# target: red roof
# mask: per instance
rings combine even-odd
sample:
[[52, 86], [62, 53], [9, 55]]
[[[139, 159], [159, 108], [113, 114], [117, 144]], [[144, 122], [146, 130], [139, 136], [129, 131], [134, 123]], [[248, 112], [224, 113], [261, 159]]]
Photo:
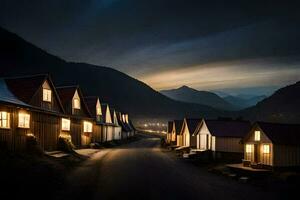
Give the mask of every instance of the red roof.
[[82, 107], [82, 109], [87, 116], [87, 117], [91, 117], [91, 114], [85, 101], [85, 99], [84, 99], [80, 89], [79, 86], [64, 86], [60, 87], [57, 87], [56, 89], [59, 96], [64, 107], [65, 108], [67, 108], [68, 104], [72, 104], [72, 100], [77, 89], [78, 94], [80, 98], [80, 102]]
[[57, 87], [56, 89], [59, 96], [64, 107], [69, 103], [70, 103], [74, 96], [76, 89], [77, 91], [78, 86], [67, 86], [65, 87]]
[[29, 103], [34, 95], [38, 90], [47, 78], [49, 76], [45, 74], [41, 74], [43, 75], [39, 75], [27, 76], [19, 77], [5, 78], [5, 81], [9, 89], [17, 98], [26, 103]]

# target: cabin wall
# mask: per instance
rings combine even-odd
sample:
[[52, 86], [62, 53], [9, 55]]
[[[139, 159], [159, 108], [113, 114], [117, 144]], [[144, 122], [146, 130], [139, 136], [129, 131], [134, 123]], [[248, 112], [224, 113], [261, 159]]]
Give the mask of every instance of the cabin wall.
[[177, 146], [183, 146], [182, 135], [177, 135]]
[[239, 153], [243, 153], [244, 148], [242, 142], [242, 138], [224, 137], [216, 137], [215, 144], [215, 151], [226, 152], [232, 152]]
[[97, 124], [93, 126], [93, 129], [92, 142], [99, 143], [103, 142], [102, 141], [102, 129], [103, 129], [102, 125], [99, 125]]
[[76, 147], [80, 147], [81, 145], [81, 135], [83, 131], [83, 126], [81, 120], [77, 119], [71, 119], [71, 123], [70, 132], [72, 140], [72, 142]]
[[42, 113], [37, 113], [33, 112], [31, 116], [32, 120], [33, 128], [32, 132], [37, 139], [38, 143], [41, 147], [42, 149], [50, 151], [53, 150], [57, 150], [58, 140], [60, 133], [61, 127], [60, 129], [61, 120], [60, 122], [60, 117]]
[[115, 128], [114, 126], [114, 138], [112, 139], [116, 140], [120, 140], [121, 138], [121, 134], [122, 130], [120, 126], [116, 126]]
[[113, 135], [114, 127], [110, 125], [108, 126], [107, 127], [107, 141], [112, 141], [113, 139]]
[[300, 166], [300, 146], [296, 146], [280, 145], [273, 145], [274, 153], [274, 159], [273, 157], [275, 167], [289, 167]]

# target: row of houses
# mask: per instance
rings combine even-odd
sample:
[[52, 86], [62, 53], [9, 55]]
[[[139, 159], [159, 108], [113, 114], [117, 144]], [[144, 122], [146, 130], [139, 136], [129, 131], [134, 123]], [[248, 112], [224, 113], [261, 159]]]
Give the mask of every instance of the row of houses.
[[221, 158], [225, 159], [234, 157], [235, 158], [240, 158], [243, 162], [244, 166], [255, 168], [294, 167], [300, 166], [300, 124], [284, 124], [260, 122], [256, 122], [252, 124], [248, 121], [223, 119], [210, 120], [206, 119], [190, 119], [186, 118], [183, 120], [176, 120], [168, 122], [167, 143], [168, 143], [178, 150], [187, 150], [191, 153], [196, 153], [200, 154], [204, 152], [211, 152], [211, 153], [215, 159]]
[[53, 83], [50, 76], [46, 74], [29, 76], [2, 78], [0, 80], [0, 148], [3, 148], [15, 151], [22, 150], [26, 147], [28, 137], [34, 137], [41, 148], [46, 151], [57, 150], [59, 138], [64, 138], [70, 141], [78, 148], [87, 146], [92, 143], [100, 143], [128, 138], [134, 135], [135, 129], [127, 114], [119, 112], [107, 104], [102, 104], [97, 96], [85, 97], [82, 92], [79, 86], [68, 86], [56, 87]]

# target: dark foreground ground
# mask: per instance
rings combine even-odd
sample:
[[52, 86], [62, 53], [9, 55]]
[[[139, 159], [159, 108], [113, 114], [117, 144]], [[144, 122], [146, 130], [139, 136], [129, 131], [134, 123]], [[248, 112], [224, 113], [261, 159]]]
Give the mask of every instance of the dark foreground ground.
[[[106, 149], [93, 155], [92, 158], [81, 162], [77, 168], [72, 166], [61, 168], [61, 173], [44, 171], [48, 174], [40, 181], [33, 173], [33, 179], [27, 181], [31, 186], [30, 192], [22, 192], [27, 195], [31, 194], [37, 199], [99, 199], [152, 199], [156, 200], [163, 199], [270, 199], [290, 199], [295, 191], [296, 185], [290, 186], [280, 184], [264, 182], [259, 185], [255, 185], [247, 183], [242, 183], [227, 177], [208, 172], [206, 167], [200, 167], [182, 160], [175, 157], [173, 153], [160, 148], [160, 142], [159, 138], [149, 137], [142, 137], [140, 140], [111, 149]], [[19, 181], [20, 177], [10, 177]], [[51, 181], [43, 183], [44, 178]], [[62, 162], [57, 166], [63, 166]], [[37, 174], [45, 174], [38, 172], [37, 170]], [[28, 190], [28, 186], [23, 187]], [[11, 193], [12, 198], [15, 193]], [[26, 180], [22, 180], [23, 181], [26, 185]], [[22, 174], [18, 172], [18, 176]]]

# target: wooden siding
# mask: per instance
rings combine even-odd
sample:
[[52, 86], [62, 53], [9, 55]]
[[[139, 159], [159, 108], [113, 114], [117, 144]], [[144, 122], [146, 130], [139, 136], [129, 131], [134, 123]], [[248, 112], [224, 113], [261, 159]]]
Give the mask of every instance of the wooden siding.
[[215, 151], [224, 152], [228, 152], [243, 153], [243, 147], [244, 149], [242, 142], [242, 138], [224, 137], [216, 137], [215, 144]]
[[274, 166], [279, 167], [287, 167], [300, 166], [300, 146], [296, 146], [278, 145], [273, 145], [274, 153]]
[[177, 135], [177, 146], [183, 146], [182, 135]]
[[37, 139], [39, 145], [45, 150], [56, 150], [57, 148], [58, 140], [60, 133], [60, 117], [56, 116], [53, 116], [42, 113], [37, 113], [33, 112], [31, 116], [32, 120], [33, 127], [32, 132]]
[[[43, 150], [56, 150], [57, 148], [58, 139], [60, 132], [60, 117], [53, 115], [32, 111], [31, 112], [27, 110], [21, 109], [14, 107], [9, 107], [1, 106], [0, 109], [2, 111], [6, 111], [10, 113], [10, 129], [0, 129], [0, 140], [1, 146], [4, 146], [13, 151], [21, 151], [25, 149], [26, 145], [26, 134], [33, 134], [36, 138], [38, 143]], [[18, 115], [20, 111], [30, 114], [30, 128], [18, 128]]]
[[116, 126], [115, 128], [114, 126], [114, 135], [113, 139], [116, 140], [120, 140], [121, 138], [121, 132], [122, 130], [120, 126]]
[[102, 125], [94, 125], [93, 128], [92, 142], [94, 142], [98, 143], [102, 142], [102, 129], [103, 129]]
[[71, 119], [71, 126], [70, 131], [72, 143], [77, 147], [80, 147], [81, 145], [81, 135], [83, 131], [83, 128], [82, 121], [78, 119]]
[[109, 126], [111, 125], [107, 126], [107, 141], [112, 141], [113, 139], [113, 126]]

